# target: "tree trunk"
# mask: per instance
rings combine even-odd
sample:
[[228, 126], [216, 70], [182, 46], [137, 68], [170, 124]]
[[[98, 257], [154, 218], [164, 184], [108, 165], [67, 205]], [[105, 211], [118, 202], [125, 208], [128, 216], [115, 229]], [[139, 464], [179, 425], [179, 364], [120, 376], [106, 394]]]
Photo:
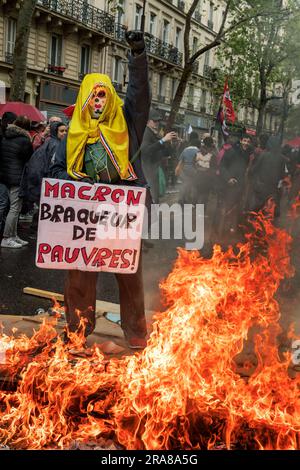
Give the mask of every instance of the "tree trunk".
[[282, 143], [284, 136], [286, 123], [289, 113], [290, 106], [289, 105], [289, 94], [290, 90], [285, 90], [283, 94], [282, 112], [278, 132], [279, 137], [280, 135], [280, 142]]
[[10, 101], [24, 101], [27, 73], [27, 58], [29, 37], [32, 19], [37, 2], [37, 0], [24, 0], [20, 9], [17, 24], [16, 40], [14, 49], [13, 68], [10, 96]]
[[175, 96], [172, 105], [171, 111], [167, 121], [166, 128], [167, 131], [171, 130], [174, 126], [175, 120], [180, 108], [181, 103], [190, 77], [192, 73], [192, 66], [191, 64], [187, 64], [184, 69], [181, 76]]
[[267, 102], [267, 86], [265, 81], [261, 80], [261, 87], [259, 103], [258, 109], [259, 113], [256, 128], [256, 133], [258, 137], [261, 133], [262, 133], [265, 114]]

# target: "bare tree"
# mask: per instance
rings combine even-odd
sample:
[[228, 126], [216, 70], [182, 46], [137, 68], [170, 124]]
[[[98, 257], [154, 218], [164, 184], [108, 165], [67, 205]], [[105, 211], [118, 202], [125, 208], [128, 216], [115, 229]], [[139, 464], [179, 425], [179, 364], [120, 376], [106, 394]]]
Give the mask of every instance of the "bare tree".
[[14, 51], [13, 66], [12, 81], [10, 95], [10, 99], [13, 101], [24, 101], [27, 73], [27, 58], [29, 37], [32, 20], [37, 2], [37, 0], [23, 0], [19, 13], [17, 24], [16, 41]]
[[255, 18], [262, 16], [266, 16], [270, 14], [276, 14], [276, 10], [271, 11], [264, 8], [256, 8], [255, 2], [244, 0], [226, 0], [221, 24], [218, 31], [212, 40], [195, 52], [191, 54], [190, 45], [190, 38], [192, 18], [195, 11], [199, 3], [199, 0], [193, 0], [192, 4], [186, 16], [184, 35], [184, 59], [183, 70], [172, 105], [169, 117], [168, 116], [167, 127], [170, 130], [173, 126], [183, 98], [189, 80], [193, 71], [193, 65], [197, 59], [208, 51], [217, 47], [223, 42], [226, 36], [246, 23]]

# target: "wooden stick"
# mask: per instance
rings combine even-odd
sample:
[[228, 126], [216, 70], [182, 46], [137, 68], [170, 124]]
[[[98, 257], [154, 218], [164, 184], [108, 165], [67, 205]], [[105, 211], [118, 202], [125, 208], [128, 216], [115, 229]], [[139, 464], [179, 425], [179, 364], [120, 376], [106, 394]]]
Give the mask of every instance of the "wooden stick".
[[55, 299], [60, 302], [63, 302], [64, 300], [64, 295], [58, 293], [42, 290], [30, 287], [26, 287], [23, 289], [23, 293], [39, 297], [50, 299]]
[[[43, 298], [50, 299], [55, 299], [60, 302], [64, 302], [64, 295], [62, 294], [57, 293], [49, 291], [38, 289], [30, 287], [26, 287], [23, 289], [23, 293]], [[96, 310], [98, 311], [107, 312], [120, 313], [120, 308], [119, 304], [117, 304], [109, 302], [97, 300], [96, 303]]]

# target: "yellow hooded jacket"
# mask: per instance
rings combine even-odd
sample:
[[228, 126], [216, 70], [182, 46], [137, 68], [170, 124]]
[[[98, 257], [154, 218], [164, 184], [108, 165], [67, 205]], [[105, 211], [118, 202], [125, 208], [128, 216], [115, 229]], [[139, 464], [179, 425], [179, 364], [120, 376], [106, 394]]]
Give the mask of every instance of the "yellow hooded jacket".
[[[132, 180], [137, 179], [129, 160], [129, 136], [127, 124], [123, 112], [123, 103], [116, 92], [109, 77], [103, 74], [88, 74], [84, 78], [81, 84], [70, 126], [67, 139], [67, 169], [68, 173], [73, 179], [78, 180], [87, 176], [83, 171], [85, 150], [86, 145], [95, 143], [100, 140], [108, 155], [119, 174], [121, 179], [126, 180]], [[96, 85], [100, 85], [106, 88], [107, 101], [103, 112], [98, 120], [91, 117], [88, 106], [90, 100]]]

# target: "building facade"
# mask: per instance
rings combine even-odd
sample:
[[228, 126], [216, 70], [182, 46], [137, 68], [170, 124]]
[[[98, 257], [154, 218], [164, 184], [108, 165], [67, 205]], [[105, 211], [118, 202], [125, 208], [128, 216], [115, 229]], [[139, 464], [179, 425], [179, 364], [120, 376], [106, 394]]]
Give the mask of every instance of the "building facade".
[[[110, 75], [117, 91], [123, 97], [126, 90], [127, 80], [127, 55], [128, 49], [125, 39], [125, 29], [140, 29], [143, 19], [143, 0], [117, 0], [113, 3], [106, 0], [38, 0], [30, 32], [28, 55], [28, 73], [25, 100], [51, 115], [60, 114], [64, 108], [75, 102], [81, 80], [86, 73], [100, 72]], [[186, 14], [193, 0], [146, 0], [145, 24], [146, 40], [149, 59], [153, 106], [159, 109], [165, 116], [169, 113], [182, 71], [183, 59], [183, 38]], [[216, 95], [211, 72], [219, 66], [215, 52], [211, 50], [202, 56], [195, 65], [193, 74], [188, 85], [178, 117], [177, 127], [181, 130], [190, 125], [195, 129], [207, 131], [213, 127], [220, 97]], [[5, 83], [8, 99], [9, 94], [16, 29], [17, 16], [22, 0], [0, 0], [0, 80]], [[194, 52], [213, 38], [220, 26], [225, 5], [223, 0], [201, 0], [193, 16], [190, 38], [190, 48]], [[241, 110], [238, 117], [248, 126], [254, 126], [256, 115], [252, 110]], [[266, 123], [266, 127], [270, 130], [276, 127], [276, 121]]]

